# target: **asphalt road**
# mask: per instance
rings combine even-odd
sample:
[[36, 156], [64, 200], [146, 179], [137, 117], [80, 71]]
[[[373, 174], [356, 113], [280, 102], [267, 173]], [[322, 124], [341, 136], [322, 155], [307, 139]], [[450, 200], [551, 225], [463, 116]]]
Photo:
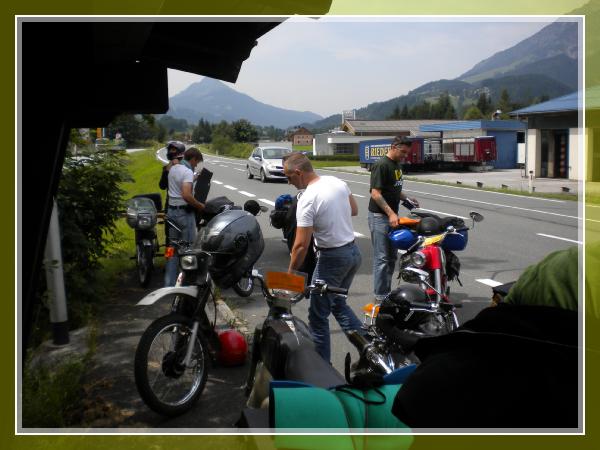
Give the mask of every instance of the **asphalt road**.
[[[423, 210], [445, 215], [468, 217], [470, 211], [477, 211], [486, 217], [470, 231], [468, 248], [458, 253], [461, 263], [461, 279], [463, 286], [453, 283], [451, 289], [452, 301], [463, 303], [463, 308], [457, 311], [460, 322], [466, 321], [487, 305], [491, 296], [490, 282], [504, 283], [515, 280], [526, 267], [538, 261], [550, 252], [581, 244], [583, 223], [577, 202], [527, 197], [410, 181], [405, 181], [404, 189], [407, 194], [418, 199]], [[297, 190], [283, 181], [263, 183], [255, 179], [247, 179], [244, 160], [225, 158], [206, 155], [204, 165], [214, 173], [209, 198], [224, 195], [240, 204], [251, 197], [272, 209], [276, 197], [285, 193], [294, 194]], [[372, 252], [367, 221], [367, 208], [369, 197], [369, 178], [363, 175], [321, 170], [317, 171], [323, 175], [334, 175], [347, 182], [358, 202], [359, 214], [353, 220], [357, 241], [363, 256], [362, 266], [351, 287], [348, 303], [358, 314], [362, 305], [372, 301]], [[281, 231], [270, 227], [268, 213], [258, 217], [267, 246], [257, 265], [259, 270], [272, 269], [285, 270], [289, 262], [287, 247], [281, 240]], [[232, 292], [224, 292], [233, 311], [248, 321], [250, 329], [264, 320], [268, 308], [258, 290], [249, 299], [240, 299]], [[332, 362], [338, 370], [343, 371], [343, 363], [346, 352], [351, 351], [354, 360], [357, 356], [332, 317]], [[308, 302], [300, 302], [293, 311], [299, 317], [307, 321]], [[592, 221], [586, 224], [600, 230], [600, 224]]]

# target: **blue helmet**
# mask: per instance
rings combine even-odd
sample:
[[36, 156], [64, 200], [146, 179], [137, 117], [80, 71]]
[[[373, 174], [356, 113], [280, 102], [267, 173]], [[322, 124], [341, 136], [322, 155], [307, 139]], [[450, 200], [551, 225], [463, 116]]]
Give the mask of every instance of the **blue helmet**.
[[406, 250], [412, 246], [417, 240], [417, 235], [410, 230], [405, 228], [394, 230], [389, 233], [388, 236], [394, 248], [402, 250]]
[[279, 210], [283, 209], [291, 204], [293, 200], [291, 195], [287, 194], [283, 194], [283, 195], [278, 196], [276, 200], [275, 201], [275, 209]]

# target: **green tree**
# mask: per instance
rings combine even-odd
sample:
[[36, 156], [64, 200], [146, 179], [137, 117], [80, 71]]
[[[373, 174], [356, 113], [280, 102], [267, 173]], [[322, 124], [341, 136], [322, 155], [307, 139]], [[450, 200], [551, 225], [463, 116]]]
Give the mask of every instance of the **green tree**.
[[491, 101], [486, 93], [481, 93], [476, 104], [477, 107], [484, 117], [492, 113], [492, 106]]
[[508, 119], [511, 117], [507, 114], [512, 110], [512, 106], [510, 102], [510, 97], [508, 92], [505, 88], [501, 92], [500, 98], [498, 102], [497, 107], [501, 112], [500, 119]]
[[236, 132], [233, 126], [229, 123], [223, 120], [216, 125], [213, 129], [212, 135], [213, 141], [217, 135], [228, 137], [231, 141], [235, 141], [236, 137]]
[[61, 232], [65, 284], [69, 301], [69, 317], [74, 324], [78, 322], [77, 312], [84, 302], [91, 302], [100, 298], [101, 290], [96, 278], [96, 273], [100, 266], [99, 259], [107, 255], [108, 245], [116, 239], [116, 223], [123, 208], [123, 198], [125, 191], [119, 186], [126, 181], [131, 181], [126, 165], [128, 156], [123, 152], [91, 152], [84, 158], [74, 158], [69, 153], [65, 159], [56, 197], [59, 213]]
[[399, 117], [401, 118], [399, 119], [409, 119], [409, 113], [407, 104], [404, 104]]
[[120, 132], [129, 145], [137, 145], [141, 144], [145, 141], [152, 139], [156, 139], [157, 130], [154, 125], [153, 116], [149, 115], [139, 115], [123, 114], [115, 118], [108, 127], [109, 132], [108, 136], [113, 140], [117, 132]]
[[228, 136], [220, 134], [214, 134], [212, 140], [211, 146], [212, 150], [221, 155], [227, 154], [229, 150], [234, 144], [233, 140]]
[[469, 107], [465, 113], [463, 118], [465, 119], [463, 120], [472, 120], [481, 119], [484, 117], [481, 111], [477, 106], [473, 105], [473, 106]]
[[231, 124], [235, 131], [235, 141], [239, 142], [243, 142], [250, 143], [258, 141], [258, 133], [256, 129], [248, 120], [244, 119], [237, 120]]
[[396, 120], [400, 118], [400, 110], [399, 105], [396, 105], [392, 112], [387, 118], [389, 120]]
[[196, 127], [194, 127], [192, 134], [192, 141], [196, 143], [210, 143], [212, 139], [213, 128], [211, 124], [207, 121], [201, 118], [198, 123]]

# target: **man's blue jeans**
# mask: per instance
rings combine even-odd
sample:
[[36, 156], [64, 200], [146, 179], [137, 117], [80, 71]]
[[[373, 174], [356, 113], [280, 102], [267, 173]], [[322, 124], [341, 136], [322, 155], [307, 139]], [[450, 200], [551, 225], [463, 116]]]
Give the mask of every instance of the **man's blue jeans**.
[[382, 301], [388, 296], [391, 290], [391, 284], [397, 258], [397, 250], [393, 248], [387, 234], [391, 231], [387, 214], [374, 213], [370, 211], [368, 213], [368, 221], [373, 249], [373, 267], [374, 289], [374, 296], [377, 301]]
[[[313, 292], [310, 297], [309, 318], [309, 324], [316, 346], [316, 350], [326, 361], [330, 362], [331, 350], [329, 324], [329, 314], [332, 313], [344, 331], [357, 330], [361, 329], [362, 324], [347, 303], [345, 297], [333, 294], [321, 295]], [[318, 258], [312, 280], [322, 280], [334, 287], [349, 288], [362, 260], [360, 252], [356, 244], [352, 243], [338, 248], [318, 251]]]
[[[184, 240], [188, 242], [194, 242], [197, 232], [194, 212], [187, 212], [186, 209], [174, 209], [169, 207], [167, 216], [172, 221], [183, 231], [181, 233], [173, 227], [169, 227], [169, 240]], [[179, 272], [179, 259], [177, 255], [167, 259], [165, 267], [165, 287], [174, 286], [176, 283]]]

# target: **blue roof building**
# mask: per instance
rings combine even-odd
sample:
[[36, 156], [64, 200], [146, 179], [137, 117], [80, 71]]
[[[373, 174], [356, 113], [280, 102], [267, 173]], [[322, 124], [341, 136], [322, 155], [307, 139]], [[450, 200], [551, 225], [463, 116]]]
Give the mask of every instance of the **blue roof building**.
[[471, 120], [469, 121], [460, 121], [454, 122], [423, 125], [419, 128], [421, 132], [439, 132], [442, 138], [446, 139], [457, 138], [485, 136], [494, 136], [496, 139], [497, 159], [493, 164], [494, 168], [503, 169], [516, 168], [519, 163], [524, 163], [524, 156], [521, 162], [518, 157], [518, 141], [523, 142], [526, 129], [526, 125], [522, 122], [517, 120]]
[[526, 144], [526, 171], [538, 177], [579, 179], [580, 161], [583, 161], [583, 136], [580, 119], [583, 99], [581, 92], [575, 92], [548, 101], [510, 112], [509, 115], [520, 120], [524, 120], [527, 125]]

